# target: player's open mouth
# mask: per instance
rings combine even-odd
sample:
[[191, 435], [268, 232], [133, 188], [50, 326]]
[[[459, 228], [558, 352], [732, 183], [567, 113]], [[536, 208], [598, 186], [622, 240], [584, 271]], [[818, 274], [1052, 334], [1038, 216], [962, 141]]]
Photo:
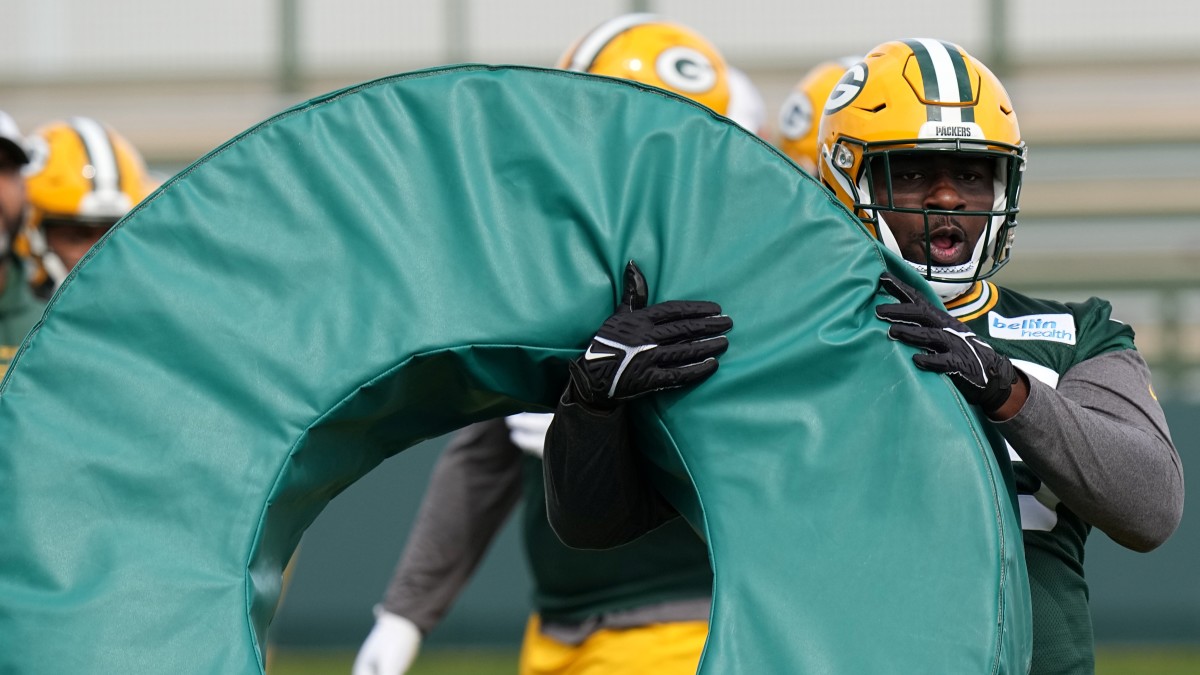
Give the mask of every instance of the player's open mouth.
[[949, 266], [961, 264], [966, 251], [966, 241], [965, 234], [958, 227], [945, 226], [934, 229], [930, 234], [930, 240], [929, 255], [933, 264], [943, 266]]

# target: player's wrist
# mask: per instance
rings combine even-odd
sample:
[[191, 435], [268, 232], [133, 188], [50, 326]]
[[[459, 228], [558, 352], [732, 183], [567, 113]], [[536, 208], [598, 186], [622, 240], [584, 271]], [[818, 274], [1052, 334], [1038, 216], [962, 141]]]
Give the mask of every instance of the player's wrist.
[[1004, 422], [1016, 416], [1022, 409], [1029, 395], [1029, 384], [1024, 373], [1015, 367], [1013, 378], [1006, 400], [993, 410], [985, 412], [989, 419], [996, 422]]
[[425, 631], [413, 621], [399, 612], [391, 610], [381, 604], [375, 604], [373, 611], [377, 624], [383, 624], [394, 630], [402, 630], [409, 633], [414, 632], [420, 637], [424, 636]]
[[586, 401], [580, 394], [574, 382], [568, 384], [560, 398], [555, 414], [583, 414], [597, 418], [609, 417], [622, 407], [621, 402], [611, 399], [605, 399], [603, 404], [596, 404]]
[[571, 361], [568, 365], [570, 374], [568, 384], [560, 400], [562, 405], [576, 405], [596, 414], [605, 414], [609, 413], [620, 405], [620, 401], [608, 397], [604, 391], [600, 391], [607, 383], [593, 383], [586, 370], [586, 366], [575, 361]]

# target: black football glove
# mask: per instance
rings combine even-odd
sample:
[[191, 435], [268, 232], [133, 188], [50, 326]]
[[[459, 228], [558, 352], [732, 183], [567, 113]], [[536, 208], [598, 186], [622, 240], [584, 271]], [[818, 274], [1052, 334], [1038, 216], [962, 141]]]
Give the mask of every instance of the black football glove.
[[996, 353], [989, 345], [982, 341], [964, 324], [930, 302], [916, 290], [888, 272], [880, 276], [881, 287], [901, 302], [877, 305], [876, 312], [877, 317], [892, 324], [887, 335], [891, 338], [928, 351], [913, 356], [913, 361], [920, 369], [947, 374], [967, 401], [989, 414], [999, 409], [1009, 398], [1018, 377], [1017, 371], [1008, 358]]
[[697, 384], [713, 374], [718, 366], [716, 357], [727, 351], [728, 341], [724, 334], [732, 328], [732, 319], [722, 315], [719, 304], [702, 301], [669, 301], [646, 307], [648, 293], [646, 280], [634, 262], [630, 261], [625, 269], [622, 301], [616, 312], [602, 324], [583, 356], [569, 363], [570, 377], [567, 400], [582, 403], [596, 409], [611, 410], [623, 401], [657, 391]]

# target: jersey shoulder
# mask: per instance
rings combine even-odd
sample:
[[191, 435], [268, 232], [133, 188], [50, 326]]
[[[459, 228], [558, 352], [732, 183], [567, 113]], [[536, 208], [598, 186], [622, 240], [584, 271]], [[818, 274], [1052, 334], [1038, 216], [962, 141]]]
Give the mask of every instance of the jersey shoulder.
[[1112, 307], [1108, 301], [1096, 297], [1080, 302], [1067, 302], [1035, 297], [1007, 288], [988, 283], [991, 299], [984, 311], [977, 312], [969, 324], [995, 346], [997, 342], [1010, 348], [1001, 351], [1030, 352], [1030, 356], [1044, 351], [1060, 372], [1079, 362], [1107, 352], [1135, 348], [1133, 328], [1112, 318]]

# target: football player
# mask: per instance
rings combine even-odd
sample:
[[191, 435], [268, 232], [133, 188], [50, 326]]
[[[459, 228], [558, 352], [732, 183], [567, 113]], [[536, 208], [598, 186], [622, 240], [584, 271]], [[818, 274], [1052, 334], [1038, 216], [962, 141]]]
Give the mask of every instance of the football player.
[[1027, 157], [1013, 105], [997, 77], [957, 45], [936, 40], [918, 39], [884, 43], [844, 74], [823, 108], [819, 177], [886, 247], [903, 258], [928, 280], [946, 307], [942, 308], [890, 276], [881, 282], [900, 302], [879, 306], [877, 314], [892, 325], [888, 335], [923, 351], [913, 357], [918, 368], [947, 374], [968, 402], [979, 407], [1007, 440], [1014, 463], [1033, 606], [1033, 673], [1092, 673], [1094, 649], [1084, 569], [1084, 544], [1093, 526], [1132, 551], [1152, 551], [1176, 529], [1182, 514], [1183, 480], [1180, 463], [1151, 383], [1150, 372], [1135, 347], [1132, 328], [1111, 318], [1111, 304], [1096, 297], [1077, 304], [1028, 297], [987, 280], [1008, 261], [1016, 232], [1018, 201]]
[[[887, 273], [880, 286], [899, 301], [878, 306], [876, 315], [890, 323], [889, 336], [921, 350], [912, 358], [918, 368], [947, 375], [968, 403], [978, 407], [1007, 441], [1015, 468], [1033, 612], [1032, 673], [1081, 675], [1094, 672], [1094, 645], [1083, 566], [1085, 542], [1093, 526], [1131, 551], [1151, 551], [1172, 535], [1181, 518], [1184, 492], [1181, 466], [1145, 363], [1135, 348], [1133, 330], [1112, 318], [1110, 303], [1097, 298], [1077, 303], [1031, 298], [989, 280], [1010, 258], [1027, 155], [1012, 103], [1000, 82], [985, 66], [957, 45], [928, 38], [882, 43], [842, 75], [825, 102], [820, 127], [819, 178], [886, 248], [903, 259], [927, 279], [944, 307]], [[615, 393], [626, 399], [662, 388], [646, 376], [660, 368], [653, 349], [640, 352], [619, 370], [598, 368], [578, 360], [548, 436], [544, 460], [551, 522], [566, 542], [615, 546], [675, 516], [661, 496], [647, 494], [646, 484], [623, 458], [629, 449], [611, 439], [627, 438]], [[655, 335], [627, 317], [619, 341], [603, 328], [597, 336], [628, 350], [655, 343]], [[622, 495], [626, 502], [604, 515], [612, 525], [600, 532], [593, 527], [605, 493]], [[586, 458], [587, 477], [555, 469]], [[655, 505], [632, 507], [635, 498]]]
[[828, 96], [847, 69], [862, 60], [858, 55], [820, 63], [808, 71], [784, 100], [779, 112], [776, 146], [785, 154], [811, 175], [816, 175], [818, 152], [817, 136], [820, 120], [820, 113]]
[[26, 191], [22, 170], [29, 162], [28, 149], [16, 123], [8, 113], [0, 111], [0, 378], [4, 375], [22, 339], [42, 315], [43, 305], [33, 296], [25, 279], [23, 269], [15, 257], [12, 248], [14, 238], [23, 220], [26, 209]]
[[[437, 462], [412, 533], [381, 605], [376, 608], [376, 622], [355, 660], [354, 675], [398, 675], [408, 670], [424, 637], [438, 624], [473, 572], [493, 538], [520, 498], [524, 500], [523, 543], [534, 581], [533, 612], [526, 628], [518, 670], [523, 675], [598, 672], [614, 675], [695, 673], [705, 643], [713, 578], [705, 545], [683, 520], [678, 520], [617, 551], [580, 551], [563, 546], [547, 523], [541, 459], [545, 431], [550, 415], [522, 414], [471, 425], [454, 437]], [[637, 81], [680, 93], [723, 115], [729, 112], [730, 89], [727, 65], [713, 46], [692, 30], [649, 14], [631, 14], [612, 19], [582, 37], [563, 55], [558, 67]]]
[[122, 135], [90, 117], [74, 117], [40, 126], [28, 138], [36, 157], [28, 168], [26, 182], [30, 211], [18, 250], [31, 265], [31, 282], [40, 295], [48, 296], [63, 282], [69, 272], [96, 242], [122, 217], [157, 186], [149, 178], [142, 156]]

